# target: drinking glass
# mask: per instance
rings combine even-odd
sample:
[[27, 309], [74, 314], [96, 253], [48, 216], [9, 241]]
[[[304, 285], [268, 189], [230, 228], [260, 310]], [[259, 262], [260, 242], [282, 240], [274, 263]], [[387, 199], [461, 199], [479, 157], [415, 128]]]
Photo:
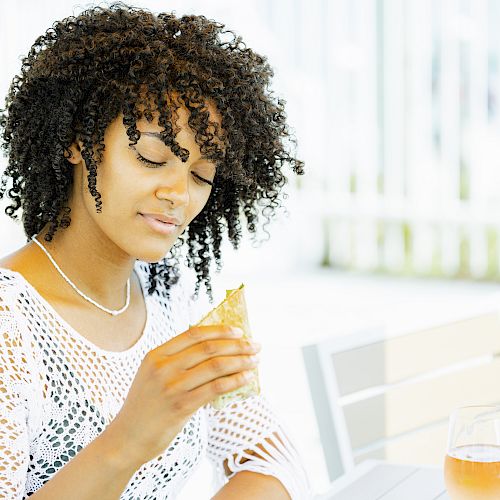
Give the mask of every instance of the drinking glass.
[[444, 470], [446, 487], [452, 500], [500, 500], [500, 406], [488, 406], [471, 406], [458, 408], [450, 416], [448, 444]]

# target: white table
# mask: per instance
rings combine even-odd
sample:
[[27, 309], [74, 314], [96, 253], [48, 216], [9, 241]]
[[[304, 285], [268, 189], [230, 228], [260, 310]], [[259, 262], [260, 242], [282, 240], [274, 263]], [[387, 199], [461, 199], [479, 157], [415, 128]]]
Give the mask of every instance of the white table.
[[373, 460], [369, 460], [360, 464], [334, 482], [326, 493], [316, 496], [314, 500], [445, 500], [450, 500], [445, 488], [442, 467], [399, 465]]

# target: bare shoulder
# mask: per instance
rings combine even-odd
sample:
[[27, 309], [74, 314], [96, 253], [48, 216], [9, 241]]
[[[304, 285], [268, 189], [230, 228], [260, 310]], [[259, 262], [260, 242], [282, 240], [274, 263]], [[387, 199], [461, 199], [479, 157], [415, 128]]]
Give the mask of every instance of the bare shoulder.
[[2, 268], [20, 272], [23, 270], [29, 269], [34, 267], [34, 257], [33, 252], [29, 244], [27, 244], [19, 249], [1, 258], [0, 259], [0, 267]]
[[29, 243], [24, 246], [0, 259], [0, 268], [7, 269], [17, 272], [23, 275], [23, 277], [31, 283], [37, 286], [42, 286], [50, 283], [50, 276], [45, 272], [46, 268], [40, 260], [40, 256], [35, 248], [33, 243]]

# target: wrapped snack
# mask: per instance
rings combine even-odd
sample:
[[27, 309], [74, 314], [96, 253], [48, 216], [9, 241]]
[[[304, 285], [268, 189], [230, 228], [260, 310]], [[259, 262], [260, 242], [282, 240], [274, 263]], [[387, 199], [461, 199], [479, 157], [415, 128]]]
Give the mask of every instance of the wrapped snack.
[[[238, 289], [226, 291], [226, 297], [224, 301], [206, 315], [203, 319], [198, 322], [197, 326], [204, 326], [221, 324], [233, 326], [241, 328], [244, 333], [243, 338], [251, 338], [251, 334], [249, 324], [244, 293], [244, 285], [242, 284]], [[251, 396], [260, 394], [260, 387], [258, 379], [258, 370], [254, 368], [255, 377], [247, 385], [218, 397], [210, 403], [213, 408], [220, 409], [235, 401], [239, 401], [247, 398]]]

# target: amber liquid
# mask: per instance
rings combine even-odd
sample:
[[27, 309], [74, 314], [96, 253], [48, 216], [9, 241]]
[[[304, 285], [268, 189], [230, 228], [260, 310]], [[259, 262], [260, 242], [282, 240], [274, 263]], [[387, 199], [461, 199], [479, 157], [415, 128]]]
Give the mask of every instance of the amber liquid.
[[500, 500], [500, 446], [486, 445], [469, 445], [455, 448], [449, 452], [445, 460], [445, 480], [448, 493], [452, 500]]

